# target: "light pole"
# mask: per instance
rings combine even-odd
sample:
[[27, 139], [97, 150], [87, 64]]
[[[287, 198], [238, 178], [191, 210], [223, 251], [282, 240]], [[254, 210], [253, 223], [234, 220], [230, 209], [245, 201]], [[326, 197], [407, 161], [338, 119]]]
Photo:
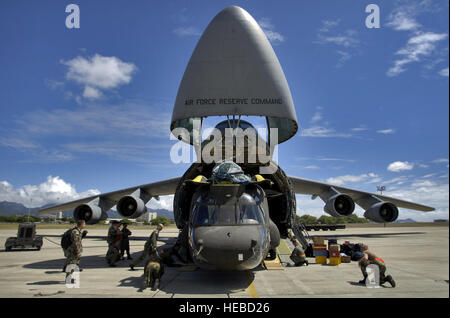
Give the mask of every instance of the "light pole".
[[[386, 190], [386, 187], [384, 186], [379, 185], [381, 186], [377, 186], [377, 191], [380, 191], [380, 195], [382, 195], [382, 192]], [[384, 222], [384, 227], [386, 227], [386, 222]]]
[[27, 221], [29, 224], [30, 220], [30, 212], [32, 204], [32, 198], [30, 198], [30, 205], [28, 209], [28, 216]]
[[381, 192], [380, 193], [381, 196], [382, 194], [382, 192], [386, 190], [386, 187], [384, 186], [377, 186], [377, 191]]

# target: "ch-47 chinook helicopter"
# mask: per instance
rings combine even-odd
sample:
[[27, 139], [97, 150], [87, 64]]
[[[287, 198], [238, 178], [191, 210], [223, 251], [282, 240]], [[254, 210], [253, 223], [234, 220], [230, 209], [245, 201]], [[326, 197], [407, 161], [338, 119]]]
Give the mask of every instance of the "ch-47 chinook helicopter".
[[[224, 9], [211, 21], [201, 37], [189, 61], [179, 88], [172, 115], [171, 126], [172, 133], [179, 139], [194, 146], [199, 160], [191, 165], [183, 176], [102, 194], [42, 209], [39, 213], [49, 213], [72, 209], [76, 220], [84, 219], [90, 225], [107, 218], [107, 212], [115, 205], [118, 213], [125, 218], [136, 218], [146, 212], [146, 203], [151, 199], [163, 195], [174, 194], [174, 218], [185, 246], [193, 260], [200, 267], [210, 269], [243, 270], [255, 268], [279, 245], [280, 238], [286, 238], [290, 229], [295, 230], [296, 201], [295, 194], [309, 194], [324, 201], [324, 211], [333, 216], [348, 216], [353, 213], [356, 204], [364, 209], [366, 218], [376, 222], [394, 222], [398, 216], [398, 207], [422, 211], [434, 211], [431, 207], [384, 196], [286, 175], [284, 171], [272, 160], [249, 160], [252, 154], [262, 149], [272, 155], [274, 145], [287, 141], [296, 134], [298, 127], [296, 114], [288, 83], [273, 49], [261, 28], [249, 13], [239, 7], [233, 6]], [[227, 120], [216, 124], [217, 131], [226, 135], [227, 128], [234, 132], [238, 128], [247, 131], [253, 127], [249, 122], [241, 120], [241, 116], [264, 116], [266, 120], [269, 144], [256, 133], [257, 147], [252, 146], [248, 137], [244, 137], [244, 160], [237, 160], [237, 151], [220, 151], [227, 138], [214, 136], [201, 142], [201, 125], [205, 117], [227, 116]], [[200, 151], [204, 148], [217, 159], [210, 162], [204, 161]], [[229, 177], [218, 181], [220, 175]], [[237, 145], [232, 137], [232, 147]], [[224, 167], [230, 169], [220, 174]], [[242, 173], [234, 174], [240, 168]], [[185, 133], [175, 133], [177, 129]]]

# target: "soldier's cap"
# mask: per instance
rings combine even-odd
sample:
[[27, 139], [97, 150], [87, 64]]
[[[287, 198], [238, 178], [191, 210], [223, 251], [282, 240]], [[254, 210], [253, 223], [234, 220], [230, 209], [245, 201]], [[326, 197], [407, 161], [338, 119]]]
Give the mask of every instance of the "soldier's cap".
[[119, 224], [122, 222], [116, 221], [118, 220], [114, 220], [110, 223], [115, 224]]

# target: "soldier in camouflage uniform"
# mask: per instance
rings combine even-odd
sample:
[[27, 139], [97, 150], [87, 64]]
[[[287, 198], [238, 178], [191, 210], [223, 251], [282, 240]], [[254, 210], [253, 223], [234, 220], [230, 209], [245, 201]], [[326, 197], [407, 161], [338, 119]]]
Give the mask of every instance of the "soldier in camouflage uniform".
[[152, 249], [148, 256], [148, 260], [145, 266], [144, 273], [144, 284], [143, 289], [150, 287], [153, 291], [159, 289], [160, 281], [161, 277], [164, 273], [164, 266], [156, 250], [157, 249]]
[[[72, 230], [71, 235], [71, 240], [72, 244], [66, 249], [64, 249], [64, 254], [66, 259], [63, 270], [65, 273], [66, 267], [70, 264], [74, 264], [79, 266], [80, 259], [82, 251], [83, 251], [82, 246], [82, 238], [87, 235], [87, 231], [82, 231], [86, 225], [85, 220], [79, 220], [76, 227]], [[83, 271], [80, 268], [79, 271]]]
[[144, 250], [141, 254], [133, 263], [129, 265], [131, 270], [135, 270], [133, 268], [145, 260], [153, 249], [156, 249], [157, 245], [157, 239], [159, 235], [159, 232], [163, 229], [163, 225], [162, 224], [158, 224], [157, 228], [154, 230], [150, 236], [145, 244], [144, 249]]
[[290, 259], [294, 262], [295, 266], [306, 266], [308, 265], [308, 261], [306, 260], [306, 256], [304, 250], [296, 238], [292, 239], [292, 242], [294, 246], [294, 249], [290, 257]]
[[360, 244], [362, 252], [364, 256], [359, 260], [359, 265], [364, 276], [363, 280], [359, 281], [360, 284], [365, 284], [367, 276], [368, 276], [367, 271], [367, 267], [370, 265], [377, 265], [379, 270], [379, 276], [380, 282], [379, 280], [380, 286], [387, 282], [389, 282], [393, 289], [396, 285], [391, 275], [385, 276], [386, 268], [385, 262], [380, 258], [379, 258], [373, 253], [368, 250], [368, 246], [364, 244]]
[[121, 232], [119, 228], [120, 224], [121, 223], [117, 221], [113, 221], [108, 231], [107, 241], [108, 243], [108, 250], [106, 255], [106, 259], [109, 266], [113, 267], [117, 266], [115, 264], [120, 258], [120, 251], [119, 251], [121, 240]]

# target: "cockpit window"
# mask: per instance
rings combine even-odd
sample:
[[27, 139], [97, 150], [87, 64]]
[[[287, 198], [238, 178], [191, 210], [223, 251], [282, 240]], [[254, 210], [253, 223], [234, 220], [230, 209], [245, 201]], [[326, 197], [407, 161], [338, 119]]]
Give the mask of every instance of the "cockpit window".
[[241, 205], [240, 210], [240, 215], [238, 220], [238, 224], [260, 224], [262, 219], [257, 205]]
[[195, 202], [193, 210], [193, 217], [192, 221], [193, 225], [198, 226], [224, 225], [245, 224], [265, 224], [265, 212], [261, 203], [264, 197], [256, 191], [250, 193], [244, 193], [233, 204], [217, 205], [212, 195], [208, 194], [198, 196]]
[[216, 207], [213, 205], [200, 205], [196, 207], [196, 212], [194, 220], [194, 225], [213, 225], [217, 223]]
[[221, 205], [219, 211], [219, 224], [222, 225], [229, 225], [236, 224], [236, 212], [235, 205]]

